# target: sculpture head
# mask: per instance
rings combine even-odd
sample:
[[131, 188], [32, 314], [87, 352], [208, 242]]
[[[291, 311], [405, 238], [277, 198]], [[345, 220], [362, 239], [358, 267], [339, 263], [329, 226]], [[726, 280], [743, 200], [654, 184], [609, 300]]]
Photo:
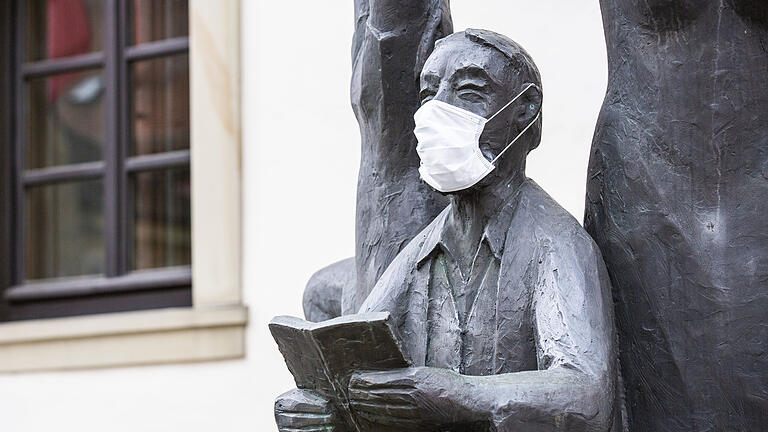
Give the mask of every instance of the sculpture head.
[[480, 149], [484, 157], [490, 161], [502, 152], [512, 140], [539, 116], [538, 120], [527, 131], [496, 163], [496, 169], [474, 186], [459, 192], [474, 191], [506, 183], [515, 178], [525, 179], [525, 160], [528, 153], [539, 145], [541, 137], [541, 119], [540, 114], [542, 99], [540, 74], [531, 57], [517, 43], [502, 35], [490, 31], [469, 29], [451, 35], [437, 42], [435, 49], [426, 61], [420, 80], [420, 102], [423, 104], [432, 99], [438, 100], [474, 113], [485, 118], [490, 118], [530, 85], [534, 85], [507, 108], [486, 124], [480, 139]]

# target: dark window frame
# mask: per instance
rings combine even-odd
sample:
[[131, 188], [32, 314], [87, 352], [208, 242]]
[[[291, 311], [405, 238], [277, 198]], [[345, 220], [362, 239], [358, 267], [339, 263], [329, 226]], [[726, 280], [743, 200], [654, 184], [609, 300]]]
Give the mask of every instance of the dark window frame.
[[[14, 221], [10, 204], [14, 191], [12, 182], [13, 172], [12, 154], [10, 149], [13, 138], [12, 131], [12, 117], [11, 112], [13, 105], [12, 84], [13, 80], [12, 57], [14, 52], [12, 34], [12, 18], [14, 14], [13, 0], [0, 0], [0, 18], [0, 49], [7, 55], [0, 55], [0, 238], [4, 239], [0, 244], [0, 287], [4, 288], [10, 285], [14, 277], [11, 262], [13, 244], [11, 240], [14, 232]], [[8, 306], [6, 302], [0, 300], [0, 317], [8, 316]]]
[[[0, 45], [6, 54], [0, 62], [3, 72], [0, 87], [0, 125], [2, 129], [0, 140], [2, 176], [0, 183], [0, 233], [4, 240], [0, 246], [0, 321], [41, 318], [177, 306], [191, 306], [192, 271], [190, 266], [170, 267], [129, 272], [127, 268], [127, 255], [129, 239], [127, 178], [131, 173], [190, 166], [190, 149], [147, 155], [129, 156], [127, 150], [131, 141], [129, 68], [133, 62], [189, 53], [189, 38], [185, 36], [130, 46], [126, 45], [128, 26], [127, 0], [105, 0], [105, 43], [103, 51], [63, 58], [26, 62], [24, 58], [24, 0], [0, 0]], [[103, 275], [43, 280], [25, 281], [24, 203], [26, 187], [93, 178], [103, 179], [105, 270]], [[105, 81], [105, 136], [103, 160], [36, 169], [25, 169], [24, 152], [23, 85], [28, 79], [102, 67]]]

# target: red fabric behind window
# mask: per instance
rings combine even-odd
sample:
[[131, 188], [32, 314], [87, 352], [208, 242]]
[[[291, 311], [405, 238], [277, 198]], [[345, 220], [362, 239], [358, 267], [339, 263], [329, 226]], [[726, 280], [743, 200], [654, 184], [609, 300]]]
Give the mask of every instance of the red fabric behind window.
[[[47, 49], [49, 58], [57, 58], [77, 55], [86, 53], [90, 50], [92, 34], [88, 14], [82, 0], [47, 0]], [[50, 79], [49, 99], [54, 102], [59, 96], [77, 76], [70, 74], [63, 76], [55, 76]]]

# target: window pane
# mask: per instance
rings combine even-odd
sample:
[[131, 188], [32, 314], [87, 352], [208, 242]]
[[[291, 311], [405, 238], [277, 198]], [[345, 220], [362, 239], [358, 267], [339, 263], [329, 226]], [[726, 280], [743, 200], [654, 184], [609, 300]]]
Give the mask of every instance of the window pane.
[[175, 56], [144, 61], [133, 63], [131, 67], [131, 110], [132, 140], [130, 154], [136, 155], [163, 152], [189, 148], [190, 131], [189, 122], [189, 56], [185, 54]]
[[142, 172], [131, 175], [132, 194], [131, 199], [132, 211], [128, 214], [132, 215], [131, 233], [133, 250], [129, 254], [129, 269], [135, 270], [171, 266], [187, 265], [191, 263], [190, 216], [190, 172], [188, 168], [173, 169]]
[[132, 26], [128, 40], [131, 45], [188, 35], [188, 0], [129, 0], [129, 10]]
[[105, 258], [103, 233], [104, 225], [104, 210], [102, 184], [101, 179], [39, 186], [28, 189], [26, 197], [26, 218], [24, 222], [26, 247], [26, 279], [38, 279], [103, 273]]
[[104, 139], [104, 81], [101, 71], [88, 71], [50, 76], [31, 80], [25, 84], [25, 155], [27, 168], [38, 168], [55, 165], [92, 161], [101, 159]]
[[102, 50], [104, 35], [104, 0], [27, 0], [25, 4], [25, 26], [26, 32], [25, 57], [27, 61], [73, 56]]

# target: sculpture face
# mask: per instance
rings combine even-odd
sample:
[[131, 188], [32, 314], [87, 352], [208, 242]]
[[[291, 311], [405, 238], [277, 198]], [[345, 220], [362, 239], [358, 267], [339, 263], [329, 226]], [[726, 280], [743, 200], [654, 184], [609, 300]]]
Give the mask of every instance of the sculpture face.
[[435, 99], [457, 106], [485, 117], [492, 115], [507, 102], [507, 94], [512, 92], [510, 84], [508, 60], [500, 53], [489, 47], [482, 46], [463, 37], [451, 37], [438, 44], [433, 54], [429, 57], [421, 74], [421, 86], [420, 99], [422, 104], [428, 100]]
[[[422, 104], [433, 99], [456, 106], [486, 118], [493, 116], [524, 89], [526, 82], [511, 65], [510, 60], [494, 48], [481, 45], [468, 39], [461, 34], [456, 34], [440, 41], [426, 63], [421, 75], [420, 100]], [[486, 126], [480, 140], [480, 149], [487, 160], [493, 160], [526, 125], [535, 117], [540, 105], [540, 93], [538, 89], [531, 89]], [[525, 157], [530, 147], [521, 143], [512, 148], [498, 161], [496, 169], [482, 181], [466, 191], [470, 191], [497, 184], [524, 171]]]

